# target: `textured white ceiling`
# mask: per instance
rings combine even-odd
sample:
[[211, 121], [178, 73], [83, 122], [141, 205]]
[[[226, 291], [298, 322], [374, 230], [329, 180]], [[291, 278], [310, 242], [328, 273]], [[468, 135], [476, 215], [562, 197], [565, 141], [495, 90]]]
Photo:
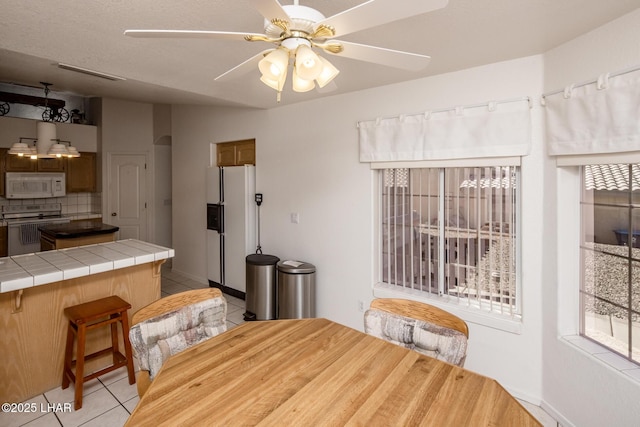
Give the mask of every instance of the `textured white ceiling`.
[[[53, 82], [53, 89], [85, 96], [101, 96], [161, 103], [182, 103], [270, 108], [277, 106], [275, 92], [261, 83], [258, 70], [223, 83], [215, 82], [214, 78], [271, 45], [260, 43], [187, 39], [134, 39], [123, 35], [124, 29], [180, 29], [229, 31], [259, 33], [263, 31], [263, 18], [251, 6], [248, 0], [127, 0], [77, 1], [3, 0], [0, 12], [0, 82], [39, 86], [41, 81]], [[334, 56], [328, 58], [341, 70], [333, 92], [315, 91], [299, 94], [288, 88], [283, 92], [281, 105], [333, 94], [358, 90], [530, 55], [539, 54], [640, 7], [640, 0], [450, 0], [447, 8], [345, 36], [344, 40], [430, 55], [432, 59], [428, 69], [418, 72], [409, 72]], [[363, 0], [300, 0], [300, 4], [312, 7], [329, 16], [359, 4]], [[58, 69], [58, 61], [128, 78], [123, 82], [112, 82]], [[281, 4], [293, 4], [291, 0], [283, 0]]]

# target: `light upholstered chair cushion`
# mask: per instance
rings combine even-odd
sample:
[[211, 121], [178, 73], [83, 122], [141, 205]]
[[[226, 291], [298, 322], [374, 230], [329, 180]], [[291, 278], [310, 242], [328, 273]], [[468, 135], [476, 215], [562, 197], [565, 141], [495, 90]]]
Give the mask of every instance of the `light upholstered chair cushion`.
[[130, 341], [141, 370], [149, 371], [150, 379], [154, 378], [162, 365], [169, 357], [227, 330], [226, 321], [226, 300], [222, 297], [217, 297], [195, 303], [145, 320], [135, 325], [130, 328]]
[[467, 348], [467, 337], [461, 332], [421, 320], [414, 319], [396, 314], [374, 309], [368, 309], [365, 314], [365, 332], [369, 334], [428, 356], [463, 367]]

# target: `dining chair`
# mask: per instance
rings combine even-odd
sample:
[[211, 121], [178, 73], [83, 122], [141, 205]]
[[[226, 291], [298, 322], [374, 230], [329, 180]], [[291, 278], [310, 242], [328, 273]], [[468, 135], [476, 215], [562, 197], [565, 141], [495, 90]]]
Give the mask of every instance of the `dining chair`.
[[468, 326], [463, 320], [446, 311], [430, 305], [412, 300], [380, 298], [372, 301], [369, 309], [365, 312], [364, 323], [366, 333], [434, 358], [463, 367], [466, 356], [468, 335]]
[[220, 290], [216, 288], [208, 288], [187, 291], [165, 297], [153, 302], [137, 311], [132, 317], [131, 325], [129, 336], [135, 358], [139, 365], [139, 370], [136, 376], [138, 393], [142, 397], [165, 361], [171, 356], [221, 333], [227, 330], [226, 322], [227, 304]]

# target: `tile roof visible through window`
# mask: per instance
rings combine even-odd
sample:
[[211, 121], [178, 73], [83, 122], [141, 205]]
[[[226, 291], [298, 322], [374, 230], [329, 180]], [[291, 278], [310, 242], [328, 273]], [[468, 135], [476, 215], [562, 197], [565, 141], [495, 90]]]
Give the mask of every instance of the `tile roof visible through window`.
[[[480, 178], [480, 188], [505, 188], [515, 188], [516, 184], [515, 177], [509, 178], [506, 177], [502, 178]], [[478, 180], [474, 179], [467, 179], [460, 184], [460, 188], [478, 188]]]
[[[629, 164], [611, 164], [609, 165], [587, 165], [585, 168], [585, 185], [587, 190], [613, 190], [622, 191], [629, 190]], [[632, 164], [632, 191], [640, 190], [640, 164]]]

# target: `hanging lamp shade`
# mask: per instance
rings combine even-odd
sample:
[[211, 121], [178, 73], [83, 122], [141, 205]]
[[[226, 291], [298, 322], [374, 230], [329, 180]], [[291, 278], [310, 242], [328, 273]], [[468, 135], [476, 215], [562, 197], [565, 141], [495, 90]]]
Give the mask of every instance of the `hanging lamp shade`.
[[270, 81], [276, 81], [280, 80], [282, 75], [286, 75], [289, 59], [289, 53], [283, 49], [276, 49], [268, 54], [261, 60], [258, 65], [263, 77]]
[[304, 44], [300, 44], [296, 50], [295, 61], [295, 66], [299, 77], [305, 80], [314, 80], [319, 76], [323, 69], [323, 65], [319, 58], [311, 48]]
[[297, 68], [294, 64], [293, 76], [292, 74], [292, 80], [293, 90], [297, 92], [306, 92], [311, 90], [315, 88], [315, 84], [313, 80], [309, 80], [303, 79], [297, 74]]
[[66, 157], [71, 158], [76, 158], [81, 156], [76, 148], [76, 147], [69, 145], [71, 146], [67, 147], [68, 155], [67, 153]]
[[318, 77], [316, 77], [316, 81], [321, 89], [330, 82], [339, 74], [339, 70], [325, 58], [319, 56], [318, 58], [323, 65], [322, 71]]
[[52, 144], [48, 151], [47, 150], [47, 155], [59, 158], [63, 157], [68, 155], [68, 151], [66, 146], [63, 144], [59, 142]]
[[8, 155], [9, 154], [17, 155], [21, 157], [26, 156], [30, 156], [32, 151], [30, 146], [27, 144], [22, 142], [22, 139], [20, 142], [14, 143], [8, 151]]

